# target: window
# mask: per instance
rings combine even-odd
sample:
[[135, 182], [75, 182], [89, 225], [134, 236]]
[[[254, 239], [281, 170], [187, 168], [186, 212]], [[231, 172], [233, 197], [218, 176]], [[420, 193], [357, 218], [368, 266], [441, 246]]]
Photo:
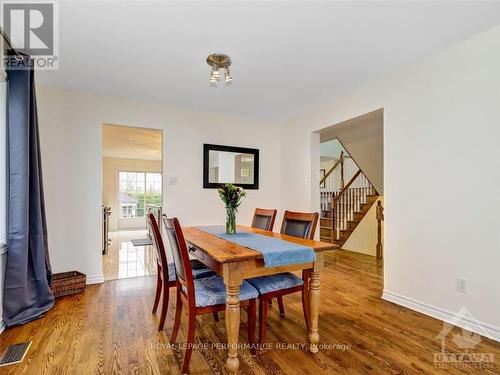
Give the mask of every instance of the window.
[[146, 205], [150, 205], [161, 206], [161, 201], [162, 178], [161, 173], [129, 172], [119, 172], [119, 194], [120, 218], [127, 218], [144, 217]]

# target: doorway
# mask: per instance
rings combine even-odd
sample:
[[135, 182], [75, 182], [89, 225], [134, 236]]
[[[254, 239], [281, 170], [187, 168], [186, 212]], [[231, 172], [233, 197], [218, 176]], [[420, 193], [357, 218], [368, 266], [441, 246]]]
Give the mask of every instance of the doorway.
[[341, 249], [362, 254], [376, 258], [378, 264], [382, 264], [383, 256], [383, 215], [379, 215], [383, 209], [384, 198], [383, 179], [383, 108], [348, 120], [334, 125], [319, 131], [319, 158], [317, 166], [320, 170], [319, 177], [319, 205], [321, 214], [320, 225], [320, 234], [321, 240], [338, 244]]
[[147, 236], [146, 215], [148, 211], [157, 212], [161, 211], [163, 196], [162, 162], [163, 158], [163, 135], [161, 130], [143, 128], [104, 123], [102, 127], [102, 140], [103, 190], [102, 194], [103, 216], [103, 274], [105, 280], [117, 279], [156, 274], [156, 264], [154, 250]]

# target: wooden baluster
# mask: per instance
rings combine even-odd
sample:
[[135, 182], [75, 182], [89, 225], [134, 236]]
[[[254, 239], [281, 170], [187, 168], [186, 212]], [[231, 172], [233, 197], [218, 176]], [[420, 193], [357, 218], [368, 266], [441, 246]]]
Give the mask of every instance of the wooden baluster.
[[345, 216], [346, 226], [347, 228], [347, 224], [351, 218], [351, 188], [350, 188], [346, 191], [347, 195], [347, 211]]
[[357, 189], [353, 188], [352, 195], [353, 198], [351, 199], [353, 200], [352, 205], [352, 218], [354, 221], [354, 216], [356, 204], [356, 190]]
[[348, 219], [349, 221], [352, 220], [352, 194], [353, 190], [350, 186], [348, 193]]
[[367, 190], [366, 179], [364, 175], [362, 176], [363, 186], [363, 203], [366, 203], [367, 201]]
[[354, 186], [352, 189], [352, 217], [354, 220], [354, 213], [356, 209], [356, 189]]
[[339, 200], [339, 231], [343, 229], [343, 215], [342, 217], [343, 204], [342, 195], [340, 195]]
[[340, 213], [340, 203], [338, 199], [336, 202], [336, 230], [337, 228], [336, 234], [336, 238], [339, 239], [339, 233], [340, 227], [339, 229], [340, 221], [339, 223]]
[[346, 221], [346, 212], [347, 208], [346, 195], [344, 191], [343, 196], [343, 213], [342, 217], [343, 221], [342, 225], [342, 229], [345, 230]]
[[359, 212], [360, 208], [360, 178], [358, 177], [356, 181], [356, 212]]
[[340, 158], [340, 190], [343, 190], [345, 185], [344, 184], [344, 153], [345, 152], [341, 151]]
[[344, 217], [345, 203], [344, 196], [342, 193], [341, 198], [341, 213], [340, 217], [341, 221], [340, 228], [342, 231], [344, 228]]
[[341, 216], [340, 214], [341, 224], [340, 229], [343, 230], [344, 228], [344, 215], [345, 205], [344, 194], [341, 193]]
[[332, 217], [331, 215], [332, 221], [332, 240], [336, 238], [336, 225], [335, 220], [336, 216], [335, 209], [335, 201], [333, 197], [331, 203], [332, 213]]
[[377, 238], [376, 253], [376, 257], [378, 261], [382, 260], [383, 258], [382, 236], [382, 220], [384, 220], [383, 208], [380, 200], [378, 200], [376, 209], [377, 227]]
[[354, 191], [354, 199], [353, 214], [353, 218], [355, 213], [356, 212], [358, 211], [358, 188], [356, 187]]
[[350, 188], [345, 192], [346, 198], [346, 230], [347, 228], [348, 221], [350, 216], [349, 215], [349, 207], [350, 199], [349, 192]]

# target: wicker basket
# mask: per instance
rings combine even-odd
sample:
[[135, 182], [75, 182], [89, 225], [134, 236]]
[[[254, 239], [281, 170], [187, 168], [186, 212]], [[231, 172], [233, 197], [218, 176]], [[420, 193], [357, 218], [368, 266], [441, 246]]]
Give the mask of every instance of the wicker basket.
[[80, 272], [76, 271], [71, 271], [67, 272], [59, 273], [53, 275], [51, 288], [53, 293], [55, 297], [60, 297], [73, 294], [82, 292], [85, 290], [86, 282], [86, 275]]

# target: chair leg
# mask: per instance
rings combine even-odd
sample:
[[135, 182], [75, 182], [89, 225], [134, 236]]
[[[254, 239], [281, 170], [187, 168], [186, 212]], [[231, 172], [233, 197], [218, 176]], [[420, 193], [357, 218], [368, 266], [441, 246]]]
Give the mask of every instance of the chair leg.
[[306, 324], [307, 331], [309, 331], [310, 316], [309, 299], [309, 286], [310, 280], [309, 275], [309, 271], [303, 271], [303, 280], [304, 282], [302, 292], [302, 301], [304, 317]]
[[176, 290], [176, 302], [174, 323], [173, 325], [170, 343], [175, 344], [181, 320], [182, 312], [182, 306], [183, 306], [181, 298], [181, 287], [177, 285]]
[[259, 345], [262, 345], [264, 343], [266, 332], [266, 326], [268, 310], [268, 301], [262, 297], [259, 297]]
[[219, 322], [219, 318], [217, 310], [216, 312], [213, 312], [213, 317], [216, 322]]
[[163, 292], [162, 307], [158, 329], [160, 331], [162, 331], [164, 327], [165, 322], [168, 309], [169, 299], [169, 288], [168, 281], [167, 279], [166, 281], [164, 276], [163, 285]]
[[156, 292], [152, 313], [155, 314], [157, 310], [161, 294], [162, 289], [161, 270], [160, 266], [158, 264], [157, 267], [157, 279]]
[[280, 314], [283, 318], [285, 315], [285, 310], [283, 301], [283, 297], [282, 296], [278, 296], [277, 298], [279, 307]]
[[189, 363], [191, 358], [194, 342], [195, 333], [196, 325], [196, 316], [194, 311], [189, 311], [189, 315], [188, 330], [186, 343], [187, 345], [184, 357], [183, 366], [182, 364], [181, 374], [185, 374], [189, 367]]
[[256, 299], [251, 299], [253, 300], [249, 300], [249, 304], [247, 308], [248, 322], [248, 340], [250, 344], [250, 352], [252, 355], [256, 355], [256, 339], [255, 335], [256, 327]]

